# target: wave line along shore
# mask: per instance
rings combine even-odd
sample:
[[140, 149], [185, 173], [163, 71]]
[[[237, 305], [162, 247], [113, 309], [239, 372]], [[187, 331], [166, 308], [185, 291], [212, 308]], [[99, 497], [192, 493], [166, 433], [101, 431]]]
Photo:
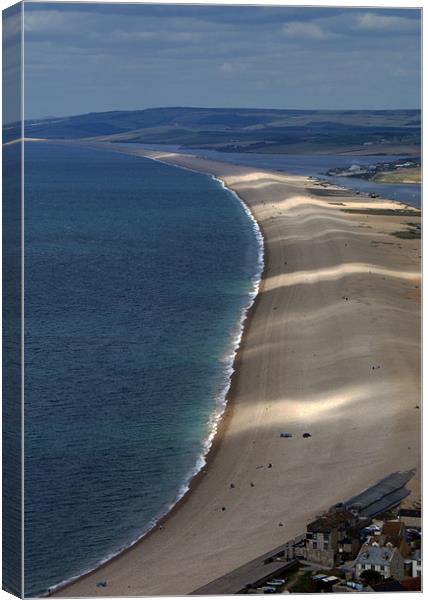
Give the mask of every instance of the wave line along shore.
[[[350, 213], [342, 209], [403, 209], [403, 204], [358, 196], [331, 186], [321, 189], [306, 177], [249, 168], [173, 153], [152, 152], [130, 147], [119, 149], [215, 176], [240, 197], [257, 221], [265, 242], [265, 265], [258, 295], [247, 316], [225, 409], [204, 468], [191, 482], [190, 490], [163, 519], [163, 529], [157, 528], [125, 552], [55, 592], [59, 596], [122, 596], [187, 594], [303, 531], [307, 521], [334, 503], [352, 495], [394, 470], [419, 469], [413, 484], [415, 496], [419, 494], [420, 414], [415, 408], [420, 398], [420, 301], [419, 296], [420, 240], [395, 238], [391, 234], [404, 227], [403, 219], [390, 214]], [[293, 439], [279, 438], [280, 431], [293, 431]], [[419, 221], [419, 212], [415, 209], [411, 221]], [[307, 430], [313, 435], [308, 440], [301, 437]], [[96, 585], [101, 579], [108, 584], [101, 589]]]

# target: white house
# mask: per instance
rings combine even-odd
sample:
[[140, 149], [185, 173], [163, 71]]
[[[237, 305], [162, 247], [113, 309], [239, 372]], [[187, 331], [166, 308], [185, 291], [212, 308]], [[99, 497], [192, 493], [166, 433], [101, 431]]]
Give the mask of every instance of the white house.
[[419, 577], [422, 575], [421, 570], [422, 572], [422, 567], [421, 554], [420, 550], [415, 550], [411, 557], [412, 561], [412, 577]]
[[402, 580], [404, 576], [404, 562], [400, 552], [389, 542], [384, 545], [380, 545], [375, 539], [372, 538], [362, 546], [354, 564], [357, 578], [360, 578], [362, 572], [366, 570], [373, 570], [379, 572], [384, 579], [392, 578], [398, 581]]

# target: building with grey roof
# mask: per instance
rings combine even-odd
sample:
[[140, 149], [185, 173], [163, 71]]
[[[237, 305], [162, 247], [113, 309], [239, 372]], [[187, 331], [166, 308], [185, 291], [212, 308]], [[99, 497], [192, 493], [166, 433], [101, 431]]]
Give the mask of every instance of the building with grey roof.
[[377, 571], [385, 579], [392, 578], [400, 582], [404, 577], [404, 561], [398, 549], [389, 542], [384, 545], [380, 545], [373, 537], [368, 542], [364, 543], [354, 563], [356, 575], [359, 578], [364, 571], [370, 570]]

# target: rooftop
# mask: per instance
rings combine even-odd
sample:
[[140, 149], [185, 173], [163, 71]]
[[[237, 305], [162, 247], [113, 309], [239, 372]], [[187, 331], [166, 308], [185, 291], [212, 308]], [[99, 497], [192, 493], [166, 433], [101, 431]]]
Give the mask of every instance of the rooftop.
[[312, 522], [307, 525], [307, 531], [314, 532], [328, 532], [342, 524], [351, 523], [355, 521], [355, 517], [350, 511], [346, 510], [342, 510], [335, 512], [330, 512], [318, 518]]
[[401, 581], [401, 585], [404, 590], [409, 591], [421, 591], [421, 577], [417, 577], [413, 578], [407, 578]]
[[382, 565], [386, 566], [389, 565], [394, 554], [397, 551], [395, 547], [372, 545], [369, 543], [365, 543], [362, 547], [355, 562], [358, 564], [369, 564]]
[[345, 503], [346, 507], [359, 506], [362, 514], [367, 516], [372, 517], [400, 503], [403, 499], [409, 495], [409, 491], [405, 487], [406, 483], [413, 477], [415, 471], [409, 471], [405, 472], [397, 472], [393, 473], [381, 480], [376, 484], [350, 499]]
[[404, 591], [404, 588], [398, 581], [391, 579], [385, 581], [378, 584], [375, 584], [371, 586], [374, 592], [387, 592]]
[[421, 515], [421, 509], [409, 509], [403, 508], [399, 510], [399, 516], [419, 517], [420, 519]]
[[383, 525], [381, 535], [384, 539], [385, 543], [390, 542], [394, 545], [398, 547], [400, 543], [404, 536], [405, 530], [405, 526], [403, 522], [397, 521], [386, 521]]

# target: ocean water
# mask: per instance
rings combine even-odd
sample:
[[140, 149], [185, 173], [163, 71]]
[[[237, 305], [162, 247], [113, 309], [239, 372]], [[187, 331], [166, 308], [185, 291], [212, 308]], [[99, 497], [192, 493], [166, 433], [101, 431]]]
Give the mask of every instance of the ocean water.
[[3, 297], [2, 314], [3, 318], [2, 341], [2, 417], [3, 482], [2, 491], [3, 508], [2, 515], [2, 540], [3, 588], [19, 597], [22, 591], [21, 580], [21, 561], [22, 547], [21, 532], [22, 510], [21, 475], [22, 466], [21, 453], [21, 350], [21, 328], [22, 324], [21, 311], [21, 227], [21, 143], [16, 143], [8, 146], [4, 145], [2, 151], [3, 181], [2, 197], [3, 237], [2, 243], [3, 253]]
[[191, 476], [200, 468], [219, 415], [222, 411], [234, 353], [241, 332], [243, 317], [255, 294], [261, 269], [261, 241], [257, 226], [238, 199], [213, 178], [129, 155], [57, 144], [25, 144], [25, 594], [36, 595], [90, 569], [136, 540], [182, 495]]
[[183, 149], [178, 146], [152, 145], [143, 144], [146, 148], [161, 149], [168, 149], [223, 161], [248, 166], [283, 171], [291, 174], [321, 177], [343, 187], [368, 193], [372, 192], [377, 193], [386, 198], [403, 202], [421, 208], [422, 188], [421, 184], [400, 184], [375, 182], [356, 177], [326, 176], [327, 171], [337, 168], [345, 168], [355, 165], [365, 166], [378, 163], [389, 162], [392, 158], [385, 155], [354, 155], [350, 154], [334, 155], [301, 154], [297, 155], [289, 154], [241, 153], [229, 153], [197, 148]]

